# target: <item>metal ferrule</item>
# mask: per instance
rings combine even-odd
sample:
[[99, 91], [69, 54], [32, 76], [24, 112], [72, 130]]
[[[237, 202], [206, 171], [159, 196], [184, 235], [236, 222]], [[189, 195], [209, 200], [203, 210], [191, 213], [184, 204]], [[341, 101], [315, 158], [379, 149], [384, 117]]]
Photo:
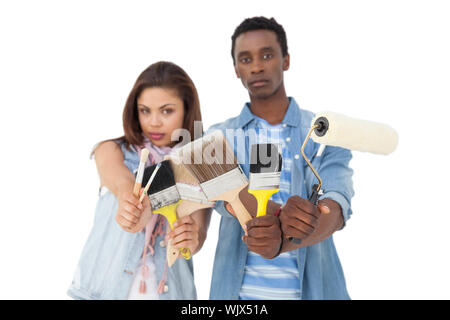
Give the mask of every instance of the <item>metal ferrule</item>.
[[249, 184], [249, 190], [253, 190], [274, 189], [278, 189], [280, 184], [280, 180], [281, 172], [271, 172], [267, 173], [250, 173], [249, 178], [250, 183]]
[[152, 210], [156, 210], [168, 205], [178, 202], [181, 198], [179, 193], [175, 185], [169, 188], [168, 188], [156, 193], [149, 196], [152, 208]]
[[180, 196], [182, 200], [187, 200], [203, 204], [213, 204], [213, 202], [209, 202], [201, 187], [197, 185], [198, 186], [182, 183], [177, 183], [176, 185], [178, 189]]
[[222, 175], [210, 180], [200, 184], [207, 198], [210, 200], [214, 199], [220, 195], [224, 194], [224, 193], [236, 188], [241, 187], [249, 182], [248, 181], [245, 175], [239, 166], [234, 169]]

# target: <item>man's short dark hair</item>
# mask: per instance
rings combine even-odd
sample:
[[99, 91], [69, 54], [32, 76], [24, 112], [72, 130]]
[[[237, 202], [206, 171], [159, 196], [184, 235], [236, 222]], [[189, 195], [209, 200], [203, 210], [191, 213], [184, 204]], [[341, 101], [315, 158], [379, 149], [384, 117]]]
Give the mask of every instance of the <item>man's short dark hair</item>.
[[269, 30], [275, 32], [276, 36], [281, 48], [283, 57], [285, 57], [288, 53], [287, 40], [285, 31], [283, 27], [273, 18], [269, 19], [265, 17], [254, 17], [245, 19], [235, 30], [231, 38], [232, 40], [232, 46], [231, 53], [233, 60], [234, 65], [235, 63], [234, 53], [235, 45], [235, 41], [237, 37], [243, 33], [250, 31], [257, 30]]

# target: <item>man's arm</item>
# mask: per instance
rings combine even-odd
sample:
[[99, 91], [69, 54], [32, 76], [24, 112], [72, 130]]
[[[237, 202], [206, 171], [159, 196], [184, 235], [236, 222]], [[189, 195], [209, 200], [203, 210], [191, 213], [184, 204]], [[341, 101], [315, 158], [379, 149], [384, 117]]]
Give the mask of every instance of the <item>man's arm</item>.
[[[316, 207], [307, 200], [294, 195], [287, 202], [281, 211], [280, 218], [283, 234], [283, 243], [281, 252], [289, 251], [304, 247], [310, 246], [318, 243], [326, 239], [343, 226], [343, 219], [341, 207], [336, 201], [329, 199], [322, 199]], [[290, 237], [295, 237], [301, 239], [301, 243], [297, 244], [287, 239]]]
[[[242, 239], [246, 242], [250, 250], [257, 253], [266, 258], [272, 258], [282, 252], [289, 251], [319, 243], [327, 238], [342, 227], [343, 221], [340, 205], [336, 202], [330, 199], [324, 199], [320, 201], [318, 206], [315, 206], [307, 200], [297, 196], [289, 197], [280, 214], [279, 219], [273, 216], [280, 207], [280, 205], [270, 200], [268, 204], [266, 216], [253, 219], [247, 223], [246, 235]], [[257, 208], [257, 203], [255, 198], [244, 189], [240, 194], [241, 200], [245, 205], [250, 214], [255, 217]], [[297, 244], [286, 239], [291, 236], [302, 239], [301, 243]], [[232, 215], [234, 212], [231, 206], [227, 203], [226, 208]]]

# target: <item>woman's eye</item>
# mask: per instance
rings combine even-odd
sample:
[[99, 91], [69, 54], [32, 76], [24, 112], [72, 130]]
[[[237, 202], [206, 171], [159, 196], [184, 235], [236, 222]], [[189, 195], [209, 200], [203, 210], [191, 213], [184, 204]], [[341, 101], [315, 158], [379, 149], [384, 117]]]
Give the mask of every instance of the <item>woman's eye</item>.
[[146, 114], [150, 112], [146, 109], [142, 109], [144, 108], [138, 110], [143, 114]]
[[174, 111], [171, 109], [165, 109], [161, 112], [163, 112], [163, 114], [170, 114]]

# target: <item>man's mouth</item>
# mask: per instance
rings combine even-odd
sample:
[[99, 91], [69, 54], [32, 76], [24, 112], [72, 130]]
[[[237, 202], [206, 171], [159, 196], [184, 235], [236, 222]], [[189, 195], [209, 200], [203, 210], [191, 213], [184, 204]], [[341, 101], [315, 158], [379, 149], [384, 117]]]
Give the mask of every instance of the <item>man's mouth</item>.
[[262, 87], [268, 84], [269, 81], [265, 79], [256, 79], [258, 80], [253, 80], [249, 82], [249, 86], [252, 87], [259, 88], [257, 87]]

